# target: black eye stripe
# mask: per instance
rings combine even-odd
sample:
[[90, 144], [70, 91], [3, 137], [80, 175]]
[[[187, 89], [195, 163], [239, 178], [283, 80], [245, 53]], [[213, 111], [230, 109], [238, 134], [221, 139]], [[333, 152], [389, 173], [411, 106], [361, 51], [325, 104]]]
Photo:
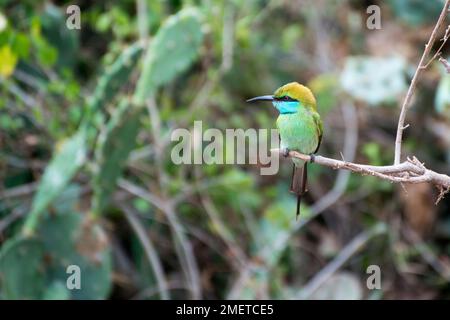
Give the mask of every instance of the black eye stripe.
[[294, 99], [293, 99], [288, 96], [281, 96], [283, 97], [279, 97], [275, 98], [275, 100], [280, 101], [298, 101]]

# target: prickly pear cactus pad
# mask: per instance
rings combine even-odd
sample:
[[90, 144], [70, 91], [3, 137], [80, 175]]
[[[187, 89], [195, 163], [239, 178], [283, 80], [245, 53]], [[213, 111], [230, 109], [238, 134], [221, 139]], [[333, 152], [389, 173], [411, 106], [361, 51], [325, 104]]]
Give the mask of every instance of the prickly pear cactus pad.
[[130, 75], [134, 69], [143, 51], [143, 43], [138, 42], [125, 49], [112, 65], [106, 68], [105, 72], [99, 77], [98, 83], [93, 96], [89, 104], [89, 112], [94, 112], [110, 103], [113, 98], [118, 92], [125, 82], [126, 84]]
[[[108, 297], [111, 285], [111, 273], [112, 269], [110, 247], [105, 233], [98, 223], [80, 213], [73, 212], [65, 213], [60, 212], [56, 214], [48, 214], [40, 225], [38, 235], [42, 242], [46, 258], [46, 294], [49, 299], [56, 296], [64, 297], [67, 293], [68, 299], [104, 299]], [[79, 268], [80, 274], [80, 288], [71, 289], [66, 285], [70, 278], [70, 266]], [[68, 292], [62, 290], [60, 283], [63, 283]]]
[[143, 114], [142, 109], [131, 106], [127, 100], [123, 100], [108, 124], [105, 131], [100, 134], [96, 156], [97, 169], [93, 182], [94, 188], [93, 207], [93, 211], [96, 215], [100, 214], [105, 207], [113, 190], [115, 189], [116, 181], [120, 175], [123, 166], [128, 158], [129, 154], [134, 149], [137, 134], [139, 130], [139, 126], [141, 115]]
[[78, 132], [63, 142], [59, 150], [57, 150], [51, 162], [45, 171], [33, 200], [32, 209], [25, 223], [23, 230], [25, 234], [33, 234], [41, 214], [47, 207], [62, 191], [83, 164], [86, 158], [86, 132], [83, 127]]
[[169, 82], [176, 76], [187, 69], [195, 60], [198, 56], [203, 37], [201, 21], [198, 11], [193, 9], [186, 9], [169, 18], [157, 33], [147, 51], [144, 61], [143, 71], [138, 83], [135, 98], [140, 103], [160, 86]]
[[0, 252], [0, 270], [1, 296], [6, 299], [37, 299], [41, 298], [45, 288], [44, 248], [41, 242], [34, 238], [13, 238], [4, 243]]

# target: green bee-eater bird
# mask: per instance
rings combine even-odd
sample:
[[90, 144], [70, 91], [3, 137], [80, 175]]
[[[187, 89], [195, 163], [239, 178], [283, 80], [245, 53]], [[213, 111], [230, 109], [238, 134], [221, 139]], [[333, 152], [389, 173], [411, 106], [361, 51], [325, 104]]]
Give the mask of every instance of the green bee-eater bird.
[[[319, 148], [322, 139], [323, 129], [322, 121], [316, 107], [316, 100], [310, 89], [296, 82], [291, 82], [277, 89], [273, 95], [260, 96], [247, 100], [247, 102], [264, 101], [271, 101], [273, 105], [280, 113], [276, 122], [280, 137], [280, 147], [284, 156], [288, 156], [289, 151], [293, 150], [304, 154], [313, 155]], [[290, 191], [297, 195], [297, 206], [296, 217], [299, 218], [301, 198], [306, 193], [307, 169], [307, 163], [301, 159], [293, 158], [294, 163]]]

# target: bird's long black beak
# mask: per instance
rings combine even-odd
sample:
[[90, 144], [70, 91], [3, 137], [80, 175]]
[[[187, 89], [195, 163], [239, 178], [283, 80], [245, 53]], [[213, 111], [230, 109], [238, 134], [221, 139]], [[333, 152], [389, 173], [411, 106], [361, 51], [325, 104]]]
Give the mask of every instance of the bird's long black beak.
[[247, 103], [257, 102], [258, 101], [273, 101], [274, 99], [272, 95], [263, 95], [265, 96], [260, 96], [256, 97], [246, 100]]

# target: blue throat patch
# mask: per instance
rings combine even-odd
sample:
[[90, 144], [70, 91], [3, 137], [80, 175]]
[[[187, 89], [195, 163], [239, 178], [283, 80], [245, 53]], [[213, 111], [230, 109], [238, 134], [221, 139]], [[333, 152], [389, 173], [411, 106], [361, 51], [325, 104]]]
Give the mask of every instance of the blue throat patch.
[[286, 114], [295, 113], [297, 112], [299, 107], [300, 107], [300, 103], [297, 101], [273, 101], [273, 104], [275, 108], [277, 108], [281, 115], [282, 114]]

